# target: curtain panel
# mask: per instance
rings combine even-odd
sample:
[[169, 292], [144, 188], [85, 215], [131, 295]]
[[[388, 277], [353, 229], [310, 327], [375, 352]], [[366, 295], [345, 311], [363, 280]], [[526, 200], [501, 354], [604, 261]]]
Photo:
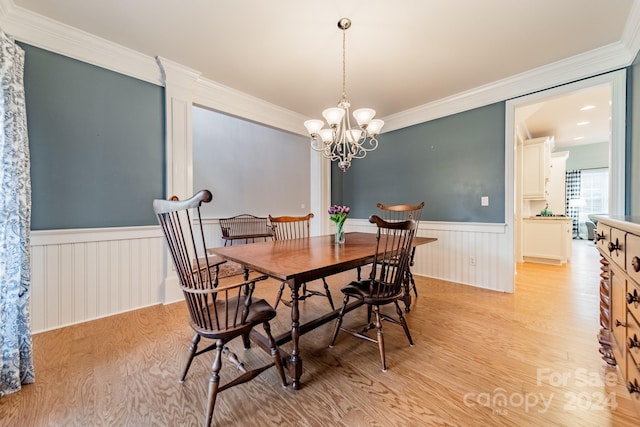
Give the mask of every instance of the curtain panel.
[[566, 172], [566, 215], [573, 219], [573, 232], [574, 236], [579, 236], [579, 207], [575, 205], [572, 201], [581, 199], [581, 170], [571, 170]]
[[35, 379], [33, 366], [29, 303], [31, 278], [30, 267], [30, 226], [31, 204], [30, 164], [25, 103], [24, 81], [24, 51], [9, 37], [0, 30], [0, 120], [2, 120], [2, 130], [0, 142], [0, 397], [20, 390], [22, 384], [32, 383]]

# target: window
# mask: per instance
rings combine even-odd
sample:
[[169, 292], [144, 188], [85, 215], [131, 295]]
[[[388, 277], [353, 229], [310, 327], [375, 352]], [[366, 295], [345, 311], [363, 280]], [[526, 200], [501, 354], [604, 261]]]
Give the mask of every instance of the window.
[[585, 169], [581, 171], [581, 197], [584, 201], [584, 204], [580, 211], [580, 224], [584, 224], [584, 221], [589, 220], [588, 215], [593, 214], [608, 214], [609, 198], [608, 190], [609, 186], [609, 173], [608, 168], [602, 168], [600, 169]]

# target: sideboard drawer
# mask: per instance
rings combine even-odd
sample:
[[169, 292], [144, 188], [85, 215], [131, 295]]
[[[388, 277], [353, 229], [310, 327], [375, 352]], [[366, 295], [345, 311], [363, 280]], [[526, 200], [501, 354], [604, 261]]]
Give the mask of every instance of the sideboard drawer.
[[626, 378], [627, 382], [626, 387], [630, 393], [629, 395], [631, 400], [637, 405], [640, 404], [640, 368], [631, 356], [630, 353], [627, 357], [627, 369], [628, 375]]
[[636, 321], [640, 321], [640, 289], [637, 285], [632, 282], [628, 281], [627, 286], [626, 292], [624, 297], [625, 303], [630, 313]]
[[632, 234], [627, 234], [626, 239], [626, 272], [636, 283], [640, 283], [640, 236]]
[[629, 317], [627, 320], [627, 328], [626, 348], [627, 354], [632, 356], [634, 361], [636, 361], [636, 365], [640, 358], [640, 328], [637, 323], [633, 318]]
[[596, 244], [598, 248], [602, 251], [607, 251], [607, 247], [610, 240], [611, 227], [606, 225], [601, 222], [598, 222], [596, 233]]
[[612, 260], [619, 266], [624, 269], [625, 267], [625, 249], [626, 251], [625, 237], [626, 233], [623, 231], [615, 228], [611, 228], [610, 235], [610, 240], [607, 245], [607, 249], [606, 249], [609, 253]]

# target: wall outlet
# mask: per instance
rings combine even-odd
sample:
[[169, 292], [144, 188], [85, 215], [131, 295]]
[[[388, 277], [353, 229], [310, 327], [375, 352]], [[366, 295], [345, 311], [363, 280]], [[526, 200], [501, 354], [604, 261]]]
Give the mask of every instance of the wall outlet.
[[470, 256], [469, 259], [469, 265], [474, 266], [476, 266], [476, 257], [474, 256]]
[[481, 206], [488, 206], [489, 204], [489, 200], [488, 196], [482, 196], [481, 199]]

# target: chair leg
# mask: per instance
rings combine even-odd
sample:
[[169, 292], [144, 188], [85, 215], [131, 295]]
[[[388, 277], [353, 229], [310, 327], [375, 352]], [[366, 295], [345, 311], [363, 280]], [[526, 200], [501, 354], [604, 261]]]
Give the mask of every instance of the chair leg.
[[416, 283], [413, 276], [411, 272], [409, 270], [408, 274], [410, 279], [410, 282], [412, 286], [415, 296], [418, 297], [418, 295]]
[[325, 278], [323, 277], [322, 279], [325, 291], [326, 296], [329, 301], [332, 311], [336, 310], [335, 309], [331, 294], [327, 283]]
[[349, 299], [349, 295], [345, 295], [343, 302], [343, 305], [339, 313], [334, 329], [331, 341], [329, 346], [331, 349], [334, 345], [342, 322]]
[[271, 333], [271, 330], [269, 322], [264, 322], [263, 327], [267, 336], [269, 343], [271, 355], [274, 361], [276, 367], [281, 378], [282, 385], [286, 388], [287, 384], [282, 359], [274, 338]]
[[189, 354], [187, 362], [180, 379], [180, 383], [184, 382], [188, 371], [195, 356], [197, 349], [198, 344], [201, 338], [199, 334], [196, 333], [192, 339], [192, 343], [189, 347]]
[[206, 410], [206, 419], [205, 426], [211, 426], [213, 415], [220, 379], [219, 373], [221, 369], [222, 364], [223, 340], [218, 340], [216, 344], [216, 351], [214, 360], [212, 366], [212, 374], [209, 382], [208, 391], [208, 400]]
[[248, 334], [244, 335], [242, 335], [242, 338], [244, 349], [247, 350], [251, 348], [251, 344], [250, 335]]
[[285, 282], [282, 282], [279, 290], [277, 296], [277, 298], [274, 305], [274, 309], [277, 309], [279, 303], [280, 303], [283, 293], [285, 285]]
[[376, 325], [377, 341], [381, 358], [381, 364], [382, 372], [387, 372], [386, 363], [385, 350], [384, 343], [384, 339], [382, 327], [382, 321], [379, 306], [375, 305], [372, 309], [375, 314], [376, 318]]
[[411, 346], [415, 345], [414, 344], [411, 336], [409, 330], [408, 325], [405, 318], [402, 313], [402, 311], [397, 301], [395, 301], [396, 309], [397, 315], [398, 313], [399, 320], [403, 328]]

